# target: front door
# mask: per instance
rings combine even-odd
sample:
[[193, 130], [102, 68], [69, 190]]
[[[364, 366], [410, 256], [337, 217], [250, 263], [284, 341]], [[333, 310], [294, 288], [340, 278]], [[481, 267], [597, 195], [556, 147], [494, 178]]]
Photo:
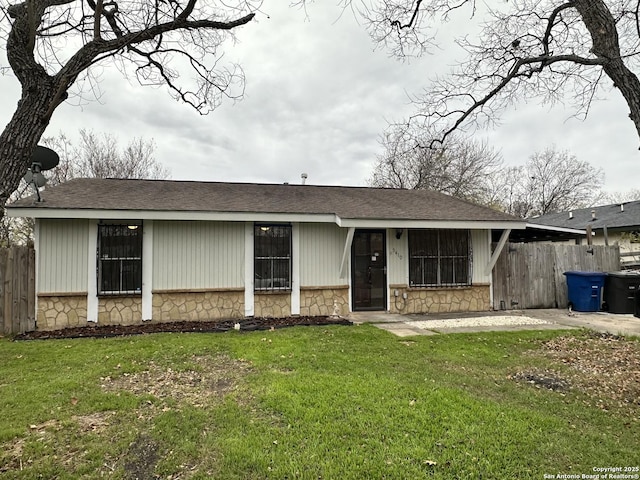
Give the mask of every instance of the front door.
[[352, 245], [352, 306], [354, 311], [369, 310], [386, 310], [386, 289], [387, 285], [386, 274], [386, 255], [385, 230], [355, 230]]

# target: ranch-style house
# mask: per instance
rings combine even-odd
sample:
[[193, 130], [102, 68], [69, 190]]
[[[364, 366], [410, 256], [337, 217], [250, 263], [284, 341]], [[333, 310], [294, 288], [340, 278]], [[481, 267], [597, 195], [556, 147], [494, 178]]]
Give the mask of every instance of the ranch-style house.
[[[106, 324], [285, 316], [344, 315], [354, 311], [375, 310], [404, 313], [487, 311], [492, 305], [492, 268], [512, 229], [526, 229], [523, 220], [433, 191], [331, 186], [111, 179], [77, 179], [43, 190], [40, 202], [33, 198], [22, 199], [8, 207], [8, 215], [35, 218], [37, 330], [46, 330], [85, 325], [91, 322]], [[497, 246], [492, 250], [492, 232], [502, 232]]]

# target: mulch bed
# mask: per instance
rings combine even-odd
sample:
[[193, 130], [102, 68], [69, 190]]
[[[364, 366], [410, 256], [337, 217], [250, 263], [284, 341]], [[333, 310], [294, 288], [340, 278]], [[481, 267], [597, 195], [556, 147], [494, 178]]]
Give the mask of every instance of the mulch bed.
[[224, 332], [232, 330], [247, 331], [268, 330], [296, 326], [352, 325], [351, 321], [341, 318], [322, 316], [296, 316], [298, 317], [274, 318], [250, 318], [234, 320], [212, 321], [184, 321], [157, 323], [143, 323], [135, 325], [90, 325], [51, 331], [36, 331], [24, 333], [16, 336], [14, 340], [57, 339], [94, 337], [99, 338], [167, 332], [183, 333], [192, 332]]

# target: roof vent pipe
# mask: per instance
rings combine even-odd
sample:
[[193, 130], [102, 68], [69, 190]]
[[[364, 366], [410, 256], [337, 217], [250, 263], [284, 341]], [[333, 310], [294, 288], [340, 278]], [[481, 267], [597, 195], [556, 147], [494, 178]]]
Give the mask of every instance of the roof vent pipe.
[[572, 219], [573, 217], [573, 212], [571, 211], [569, 211], [569, 219]]
[[624, 205], [622, 202], [620, 205], [620, 211], [623, 212], [624, 212]]
[[591, 210], [591, 213], [592, 221], [595, 220], [596, 220], [596, 214], [595, 210]]
[[308, 179], [308, 174], [306, 173], [302, 173], [301, 176], [302, 181], [302, 185], [305, 185], [306, 183], [307, 177]]

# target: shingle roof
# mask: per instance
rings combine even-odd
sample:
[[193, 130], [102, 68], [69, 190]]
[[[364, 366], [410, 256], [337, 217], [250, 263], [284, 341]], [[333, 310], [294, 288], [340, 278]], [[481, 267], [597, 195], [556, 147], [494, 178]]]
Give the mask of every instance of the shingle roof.
[[75, 179], [66, 183], [45, 189], [41, 194], [43, 202], [37, 203], [32, 197], [15, 202], [8, 208], [51, 209], [136, 210], [202, 212], [233, 212], [315, 214], [335, 214], [342, 218], [357, 219], [446, 220], [502, 222], [522, 222], [522, 220], [500, 212], [433, 191], [331, 186], [205, 182], [153, 180], [97, 179]]
[[[571, 212], [573, 218], [569, 218], [569, 212], [564, 212], [548, 214], [527, 220], [531, 223], [542, 224], [554, 226], [580, 229], [585, 230], [589, 224], [593, 230], [601, 229], [605, 226], [609, 229], [624, 229], [629, 230], [638, 228], [640, 225], [640, 201], [634, 201], [621, 204], [614, 204], [589, 208], [577, 209]], [[592, 219], [592, 211], [595, 211], [595, 219]]]

